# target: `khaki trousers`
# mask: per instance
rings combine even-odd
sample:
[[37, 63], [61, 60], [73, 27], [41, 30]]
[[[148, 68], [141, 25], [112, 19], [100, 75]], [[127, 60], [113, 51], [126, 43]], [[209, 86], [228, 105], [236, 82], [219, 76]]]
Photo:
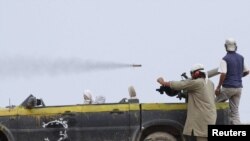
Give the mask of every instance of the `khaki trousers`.
[[206, 137], [198, 137], [197, 135], [196, 140], [197, 141], [208, 141], [208, 138]]
[[230, 112], [230, 122], [232, 125], [239, 124], [240, 124], [239, 111], [239, 106], [241, 95], [242, 88], [226, 88], [222, 87], [220, 94], [216, 97], [216, 102], [224, 102], [228, 100], [229, 100]]

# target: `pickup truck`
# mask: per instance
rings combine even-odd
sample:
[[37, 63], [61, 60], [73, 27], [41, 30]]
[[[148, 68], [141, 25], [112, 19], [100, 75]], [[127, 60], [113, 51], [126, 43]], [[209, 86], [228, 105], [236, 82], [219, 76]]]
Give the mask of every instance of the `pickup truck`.
[[[0, 141], [183, 141], [185, 140], [182, 133], [186, 117], [186, 113], [187, 103], [139, 103], [139, 100], [129, 100], [125, 102], [117, 103], [93, 104], [88, 105], [84, 104], [52, 106], [45, 106], [44, 102], [40, 99], [33, 98], [35, 97], [31, 95], [18, 106], [12, 106], [0, 109]], [[217, 103], [217, 124], [229, 124], [228, 115], [229, 107], [227, 103]]]

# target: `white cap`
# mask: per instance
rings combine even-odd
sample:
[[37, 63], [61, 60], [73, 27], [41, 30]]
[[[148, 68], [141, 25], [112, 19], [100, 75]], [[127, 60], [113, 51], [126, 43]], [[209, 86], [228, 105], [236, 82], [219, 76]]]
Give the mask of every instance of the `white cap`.
[[191, 69], [190, 71], [193, 72], [198, 70], [202, 72], [205, 72], [204, 65], [202, 64], [196, 63], [198, 64], [194, 64]]
[[229, 38], [225, 40], [226, 50], [229, 51], [236, 51], [236, 43], [235, 39], [231, 38]]
[[208, 77], [207, 72], [205, 69], [203, 64], [197, 63], [198, 64], [194, 64], [191, 69], [192, 70], [190, 70], [192, 74], [194, 71], [200, 70], [199, 71], [204, 73], [206, 78], [205, 79], [207, 84]]

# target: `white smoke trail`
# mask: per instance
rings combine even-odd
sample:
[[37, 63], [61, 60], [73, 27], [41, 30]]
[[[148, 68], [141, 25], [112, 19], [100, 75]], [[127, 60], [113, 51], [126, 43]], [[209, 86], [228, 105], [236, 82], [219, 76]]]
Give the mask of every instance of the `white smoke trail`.
[[40, 58], [20, 57], [17, 57], [13, 58], [1, 58], [0, 61], [0, 75], [1, 77], [22, 76], [26, 76], [47, 75], [54, 75], [65, 74], [72, 73], [70, 74], [89, 72], [87, 71], [92, 71], [109, 70], [122, 68], [131, 67], [131, 65], [129, 64], [120, 63], [112, 62], [98, 61], [88, 60], [84, 60], [77, 58], [70, 58], [68, 59], [64, 58], [58, 59]]

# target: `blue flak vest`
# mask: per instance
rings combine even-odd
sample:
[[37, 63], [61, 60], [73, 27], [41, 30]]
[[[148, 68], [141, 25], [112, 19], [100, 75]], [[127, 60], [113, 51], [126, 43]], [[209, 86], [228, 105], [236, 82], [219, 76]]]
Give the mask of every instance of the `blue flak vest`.
[[222, 85], [226, 88], [242, 88], [242, 81], [244, 65], [244, 60], [243, 56], [235, 52], [228, 52], [224, 58], [222, 59], [226, 61], [227, 65], [227, 70], [226, 77]]

